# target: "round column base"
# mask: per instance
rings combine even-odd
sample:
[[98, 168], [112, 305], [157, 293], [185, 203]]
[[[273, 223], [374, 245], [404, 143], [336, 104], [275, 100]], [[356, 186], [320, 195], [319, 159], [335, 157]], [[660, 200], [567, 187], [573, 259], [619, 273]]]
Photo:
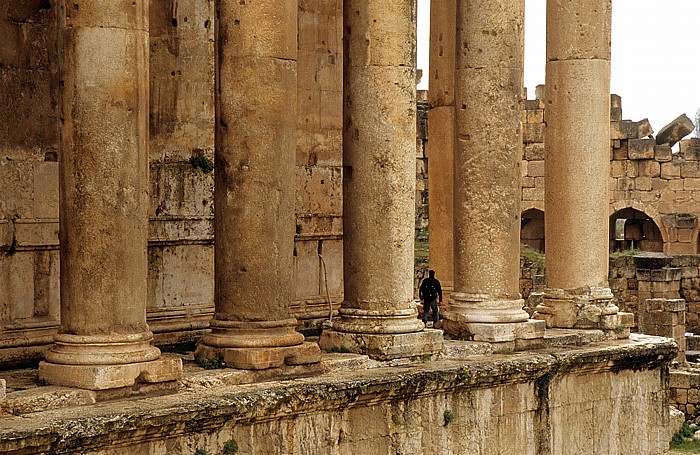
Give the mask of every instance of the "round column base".
[[320, 350], [317, 344], [304, 342], [304, 336], [295, 330], [296, 320], [292, 318], [287, 320], [251, 322], [230, 321], [218, 319], [211, 321], [212, 332], [204, 336], [198, 345], [194, 356], [198, 361], [203, 360], [221, 359], [227, 367], [239, 369], [258, 370], [280, 367], [285, 364], [290, 365], [296, 365], [316, 363], [320, 362]]
[[333, 330], [338, 332], [372, 334], [397, 334], [418, 332], [424, 329], [425, 325], [418, 318], [418, 313], [416, 308], [410, 308], [399, 310], [367, 310], [352, 308], [340, 308], [339, 313], [340, 318], [333, 323]]
[[601, 329], [610, 324], [607, 317], [619, 313], [619, 309], [613, 302], [613, 295], [609, 287], [592, 287], [579, 290], [569, 290], [546, 288], [544, 294], [542, 303], [537, 306], [533, 315], [534, 319], [544, 320], [548, 328], [569, 328], [592, 329]]
[[55, 334], [54, 338], [55, 343], [45, 356], [45, 360], [50, 363], [68, 365], [119, 365], [153, 361], [158, 359], [161, 354], [159, 349], [151, 345], [153, 337], [151, 331], [135, 334], [89, 335]]

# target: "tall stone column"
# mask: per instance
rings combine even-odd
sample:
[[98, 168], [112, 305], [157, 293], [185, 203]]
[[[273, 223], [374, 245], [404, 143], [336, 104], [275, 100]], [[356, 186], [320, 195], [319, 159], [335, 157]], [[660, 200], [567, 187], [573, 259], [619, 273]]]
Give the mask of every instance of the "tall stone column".
[[321, 345], [324, 349], [341, 348], [384, 359], [441, 351], [442, 332], [437, 330], [424, 331], [413, 302], [415, 167], [416, 108], [415, 89], [415, 3], [410, 0], [386, 1], [376, 0], [347, 0], [344, 5], [345, 45], [344, 60], [343, 203], [344, 257], [344, 300], [341, 306], [339, 320], [321, 336]]
[[436, 271], [436, 276], [441, 282], [445, 303], [454, 288], [453, 271], [453, 220], [454, 123], [454, 93], [456, 29], [456, 0], [444, 0], [430, 2], [430, 56], [429, 89], [428, 94], [430, 107], [428, 118], [430, 136], [428, 142], [428, 190], [430, 222], [429, 227], [429, 268]]
[[292, 296], [293, 255], [295, 230], [294, 181], [297, 75], [297, 2], [293, 0], [274, 0], [263, 2], [246, 2], [235, 0], [217, 0], [216, 59], [215, 240], [215, 316], [211, 324], [212, 332], [204, 336], [196, 352], [197, 359], [222, 358], [229, 368], [258, 369], [320, 362], [320, 350], [317, 344], [304, 342], [304, 336], [295, 330], [296, 320], [290, 316], [289, 307]]
[[[520, 169], [522, 142], [523, 29], [524, 13], [524, 0], [457, 0], [457, 39], [455, 81], [454, 235], [454, 289], [443, 327], [448, 333], [470, 336], [477, 340], [497, 342], [511, 342], [523, 337], [528, 319], [519, 291], [520, 187]], [[539, 331], [531, 336], [541, 336], [544, 327], [539, 323]]]
[[148, 182], [148, 86], [148, 0], [72, 0], [60, 2], [61, 95], [60, 180], [61, 326], [53, 346], [40, 366], [39, 376], [49, 383], [97, 390], [132, 386], [136, 382], [159, 382], [176, 380], [181, 376], [182, 366], [180, 359], [161, 359], [159, 350], [151, 345], [152, 335], [146, 323], [147, 282]]
[[537, 307], [535, 317], [546, 321], [548, 327], [612, 328], [625, 323], [626, 317], [618, 315], [608, 283], [609, 244], [608, 239], [610, 124], [610, 78], [611, 0], [548, 0], [547, 5], [547, 40], [545, 134], [545, 239], [547, 255], [546, 285], [543, 304]]

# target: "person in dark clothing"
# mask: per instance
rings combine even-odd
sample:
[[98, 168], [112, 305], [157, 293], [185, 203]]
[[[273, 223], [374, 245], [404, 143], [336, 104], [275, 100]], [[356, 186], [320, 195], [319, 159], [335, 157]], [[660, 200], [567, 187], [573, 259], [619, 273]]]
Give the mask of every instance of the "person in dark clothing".
[[432, 315], [433, 323], [437, 323], [439, 319], [438, 302], [441, 303], [443, 296], [440, 281], [435, 278], [435, 270], [429, 270], [429, 277], [423, 280], [419, 289], [419, 297], [423, 305], [423, 310], [422, 321], [427, 324], [429, 311], [432, 311]]

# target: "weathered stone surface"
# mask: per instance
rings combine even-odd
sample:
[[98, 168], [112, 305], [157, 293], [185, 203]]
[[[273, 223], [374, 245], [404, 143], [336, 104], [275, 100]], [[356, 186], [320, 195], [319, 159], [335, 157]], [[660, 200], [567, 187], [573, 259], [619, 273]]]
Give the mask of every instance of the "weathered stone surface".
[[672, 146], [679, 141], [692, 132], [694, 128], [693, 122], [684, 114], [683, 114], [661, 129], [656, 136], [656, 143], [660, 145], [663, 144], [667, 144]]
[[[663, 402], [662, 370], [675, 354], [676, 346], [668, 340], [634, 335], [631, 341], [604, 342], [593, 346], [557, 349], [514, 356], [483, 356], [455, 361], [427, 362], [401, 366], [335, 372], [330, 375], [249, 385], [194, 387], [181, 394], [84, 407], [78, 415], [57, 411], [37, 412], [29, 418], [5, 417], [0, 424], [0, 450], [7, 453], [52, 451], [56, 453], [77, 452], [107, 455], [118, 441], [121, 449], [133, 453], [184, 452], [199, 448], [215, 453], [223, 448], [223, 441], [235, 440], [240, 447], [253, 453], [272, 453], [282, 447], [290, 453], [316, 453], [320, 452], [432, 454], [451, 452], [466, 454], [486, 446], [498, 453], [536, 453], [539, 446], [556, 453], [557, 447], [576, 447], [586, 453], [601, 455], [609, 453], [663, 453], [667, 445], [668, 412]], [[287, 434], [282, 442], [274, 434]], [[589, 405], [595, 400], [595, 416]]]
[[654, 141], [651, 139], [630, 139], [628, 143], [628, 155], [629, 159], [634, 160], [640, 160], [653, 159], [655, 155], [654, 145]]

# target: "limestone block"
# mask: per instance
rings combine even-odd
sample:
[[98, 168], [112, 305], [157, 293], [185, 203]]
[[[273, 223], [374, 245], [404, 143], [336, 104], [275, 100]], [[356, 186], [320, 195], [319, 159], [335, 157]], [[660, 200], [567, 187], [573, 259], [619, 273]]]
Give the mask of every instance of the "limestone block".
[[661, 178], [669, 180], [672, 179], [677, 179], [681, 177], [681, 164], [680, 160], [675, 156], [670, 162], [661, 162]]
[[655, 156], [655, 160], [662, 162], [672, 161], [672, 153], [671, 146], [664, 144], [660, 145], [656, 144], [654, 150]]
[[690, 138], [679, 141], [679, 152], [680, 156], [689, 161], [696, 161], [700, 160], [700, 138]]
[[680, 174], [681, 178], [696, 178], [700, 177], [700, 162], [696, 161], [680, 161]]
[[626, 177], [633, 178], [638, 176], [639, 174], [639, 170], [637, 161], [631, 160], [629, 160], [625, 162]]
[[534, 188], [535, 186], [535, 178], [533, 177], [522, 177], [521, 180], [521, 187], [524, 188]]
[[524, 146], [524, 156], [526, 160], [544, 160], [544, 143], [529, 143]]
[[15, 223], [15, 236], [18, 245], [25, 246], [45, 246], [58, 245], [58, 234], [59, 230], [58, 221], [45, 221], [45, 222], [30, 220], [17, 220]]
[[531, 124], [523, 124], [523, 141], [525, 144], [534, 143], [544, 143], [544, 132], [545, 128], [543, 123], [533, 123]]
[[294, 275], [293, 280], [295, 287], [295, 298], [299, 299], [308, 296], [314, 296], [320, 294], [321, 263], [318, 254], [318, 241], [314, 240], [308, 241], [303, 241], [297, 240], [295, 243], [294, 268]]
[[692, 121], [684, 114], [682, 114], [660, 130], [656, 137], [656, 144], [667, 144], [671, 146], [682, 139], [693, 131], [694, 125]]
[[624, 176], [625, 174], [625, 165], [624, 161], [615, 160], [610, 163], [611, 177], [615, 178], [619, 178]]
[[434, 329], [426, 329], [419, 332], [396, 334], [373, 334], [349, 333], [332, 330], [324, 330], [319, 341], [319, 345], [323, 350], [338, 349], [356, 353], [365, 354], [376, 360], [387, 360], [442, 352], [443, 340], [443, 331]]
[[684, 178], [683, 181], [683, 189], [686, 191], [696, 191], [700, 190], [700, 178]]
[[645, 177], [659, 177], [661, 168], [660, 163], [652, 159], [645, 160], [640, 160], [638, 163], [638, 167], [639, 175]]
[[68, 407], [81, 406], [87, 406], [96, 403], [96, 395], [94, 391], [51, 386], [47, 386], [14, 392], [9, 395], [8, 399], [0, 404], [0, 408], [8, 412], [24, 414]]
[[544, 201], [544, 188], [523, 188], [522, 190], [523, 200], [532, 201]]
[[525, 117], [525, 121], [522, 123], [542, 123], [544, 120], [544, 109], [538, 109], [536, 110], [524, 110]]
[[688, 391], [687, 389], [675, 388], [670, 389], [675, 392], [675, 402], [679, 404], [684, 404], [688, 403]]
[[613, 148], [612, 152], [613, 156], [613, 160], [618, 160], [622, 161], [628, 159], [628, 145], [627, 140], [622, 140], [618, 142], [620, 142], [620, 146]]
[[296, 195], [295, 208], [295, 213], [312, 214], [342, 214], [342, 170], [338, 167], [325, 168], [320, 166], [308, 167], [296, 166], [296, 182], [295, 191]]
[[540, 99], [530, 100], [525, 100], [524, 105], [524, 109], [527, 110], [531, 110], [544, 109], [544, 105], [543, 100], [544, 98]]
[[58, 162], [41, 162], [34, 164], [34, 189], [34, 218], [45, 219], [58, 219]]
[[637, 177], [634, 181], [634, 186], [636, 190], [641, 191], [651, 191], [652, 189], [652, 181], [651, 177], [645, 177], [639, 176], [641, 177]]
[[630, 139], [628, 143], [628, 153], [629, 159], [636, 160], [649, 160], [654, 158], [654, 144], [653, 140], [649, 139]]
[[6, 396], [6, 380], [4, 379], [0, 379], [0, 403], [1, 403], [5, 400]]
[[528, 161], [528, 176], [533, 177], [545, 177], [545, 168], [544, 161], [538, 161]]

